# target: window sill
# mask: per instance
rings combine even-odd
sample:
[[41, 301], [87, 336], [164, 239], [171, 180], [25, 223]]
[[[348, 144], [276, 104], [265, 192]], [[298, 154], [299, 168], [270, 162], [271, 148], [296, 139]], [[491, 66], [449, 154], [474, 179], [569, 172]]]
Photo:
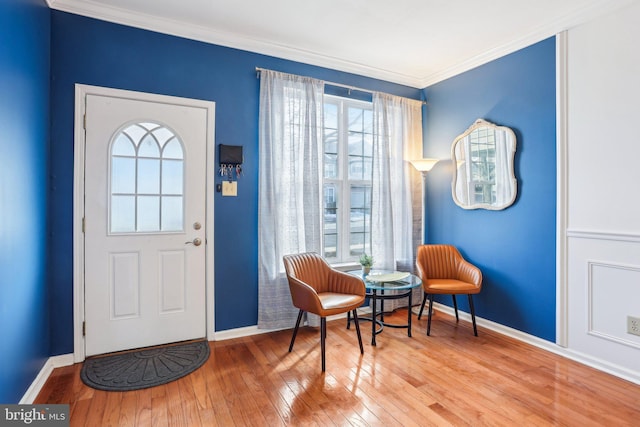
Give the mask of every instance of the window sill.
[[332, 267], [337, 270], [342, 271], [348, 271], [361, 269], [361, 265], [359, 263], [355, 262], [347, 262], [345, 263], [332, 263], [331, 266]]

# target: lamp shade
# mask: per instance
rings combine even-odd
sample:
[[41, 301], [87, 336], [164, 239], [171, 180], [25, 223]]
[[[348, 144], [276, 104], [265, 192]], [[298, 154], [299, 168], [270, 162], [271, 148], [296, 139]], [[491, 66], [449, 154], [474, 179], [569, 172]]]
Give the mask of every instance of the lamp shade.
[[424, 173], [425, 172], [429, 172], [435, 165], [440, 159], [424, 158], [425, 159], [421, 159], [411, 160], [410, 162], [417, 170]]

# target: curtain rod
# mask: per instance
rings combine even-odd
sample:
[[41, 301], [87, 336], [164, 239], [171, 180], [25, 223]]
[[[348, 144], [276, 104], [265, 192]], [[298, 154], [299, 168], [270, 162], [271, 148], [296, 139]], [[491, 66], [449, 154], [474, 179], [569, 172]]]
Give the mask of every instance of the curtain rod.
[[[333, 82], [325, 81], [325, 83], [331, 86], [341, 87], [349, 90], [353, 90], [366, 93], [373, 94], [375, 91], [368, 89], [361, 88], [354, 86], [337, 83]], [[259, 67], [256, 67], [255, 69], [257, 73], [257, 78], [260, 78], [260, 71], [274, 71]], [[411, 100], [418, 102], [422, 102], [423, 106], [427, 104], [426, 100], [417, 100], [413, 99]], [[408, 98], [406, 99], [410, 99], [412, 98]]]

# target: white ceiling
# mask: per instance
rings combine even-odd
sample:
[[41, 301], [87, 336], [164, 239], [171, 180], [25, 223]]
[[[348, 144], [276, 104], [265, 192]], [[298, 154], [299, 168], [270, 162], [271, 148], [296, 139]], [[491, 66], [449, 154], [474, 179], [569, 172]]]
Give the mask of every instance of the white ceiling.
[[307, 0], [46, 0], [51, 8], [188, 38], [354, 73], [421, 88], [531, 44], [636, 0]]

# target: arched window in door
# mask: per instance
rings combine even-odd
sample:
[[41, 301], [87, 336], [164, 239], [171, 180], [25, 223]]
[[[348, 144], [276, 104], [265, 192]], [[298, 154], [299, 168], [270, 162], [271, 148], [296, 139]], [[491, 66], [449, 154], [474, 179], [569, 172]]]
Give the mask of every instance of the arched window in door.
[[109, 182], [110, 188], [109, 233], [138, 233], [175, 232], [184, 230], [184, 151], [182, 143], [174, 132], [161, 124], [148, 122], [139, 122], [127, 126], [116, 134], [110, 146], [109, 166], [110, 176]]

